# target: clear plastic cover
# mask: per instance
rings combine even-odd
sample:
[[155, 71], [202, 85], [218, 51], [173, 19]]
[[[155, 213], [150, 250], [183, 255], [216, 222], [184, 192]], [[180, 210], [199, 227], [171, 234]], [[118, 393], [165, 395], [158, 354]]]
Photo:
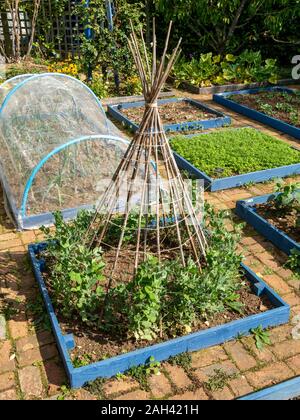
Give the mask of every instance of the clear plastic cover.
[[0, 88], [0, 159], [2, 176], [9, 188], [10, 198], [22, 216], [32, 215], [77, 207], [95, 203], [105, 185], [104, 179], [110, 179], [127, 148], [128, 144], [119, 131], [107, 118], [99, 100], [88, 87], [78, 80], [62, 74], [22, 75], [4, 83]]

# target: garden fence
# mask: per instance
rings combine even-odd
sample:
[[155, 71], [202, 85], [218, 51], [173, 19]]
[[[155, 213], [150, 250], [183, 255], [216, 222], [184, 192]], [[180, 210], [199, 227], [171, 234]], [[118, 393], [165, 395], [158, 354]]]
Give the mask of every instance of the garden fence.
[[[66, 3], [64, 13], [59, 15], [53, 7], [53, 0], [42, 0], [37, 23], [36, 38], [43, 37], [43, 43], [49, 48], [46, 48], [62, 58], [69, 56], [73, 58], [80, 55], [80, 36], [84, 30], [83, 25], [80, 21], [80, 17], [73, 12], [76, 5], [80, 0], [68, 0]], [[3, 43], [5, 47], [6, 53], [9, 57], [12, 49], [12, 18], [11, 14], [7, 9], [5, 5], [5, 0], [0, 0], [0, 39]], [[31, 32], [31, 20], [27, 13], [20, 11], [19, 16], [22, 40], [22, 50], [26, 51]], [[33, 0], [24, 0], [28, 2]]]

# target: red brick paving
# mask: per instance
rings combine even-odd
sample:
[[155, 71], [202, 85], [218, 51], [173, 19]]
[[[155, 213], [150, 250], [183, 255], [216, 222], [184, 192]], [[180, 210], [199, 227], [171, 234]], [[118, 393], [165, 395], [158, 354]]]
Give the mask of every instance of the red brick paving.
[[[131, 379], [112, 379], [104, 381], [102, 395], [96, 398], [112, 398], [126, 400], [161, 398], [167, 397], [180, 400], [233, 399], [257, 389], [271, 385], [300, 374], [300, 341], [293, 340], [291, 333], [293, 326], [289, 324], [270, 330], [272, 344], [261, 351], [257, 350], [253, 338], [249, 337], [197, 352], [193, 353], [191, 367], [186, 373], [181, 366], [172, 366], [166, 363], [162, 365], [162, 372], [160, 376], [154, 375], [148, 378], [148, 388], [144, 390], [137, 382]], [[7, 323], [7, 339], [0, 342], [0, 399], [53, 398], [62, 393], [60, 386], [67, 383], [64, 371], [54, 343], [53, 336], [48, 332], [36, 333], [31, 318], [26, 312], [26, 303], [37, 294], [34, 277], [23, 267], [27, 244], [43, 238], [38, 231], [15, 232], [6, 217], [3, 204], [0, 202], [0, 313], [2, 305], [17, 309], [16, 313], [12, 312]], [[247, 227], [241, 242], [241, 247], [246, 257], [246, 263], [293, 306], [293, 315], [300, 314], [300, 281], [294, 278], [292, 272], [284, 267], [286, 256], [254, 231], [251, 227]], [[239, 188], [213, 193], [206, 193], [206, 199], [218, 208], [234, 209], [236, 200], [272, 192], [274, 183], [252, 185], [248, 188]], [[251, 125], [270, 133], [295, 146], [299, 146], [299, 142], [285, 135], [226, 110], [226, 114], [232, 115], [234, 126]], [[209, 391], [205, 384], [220, 368], [230, 376], [222, 389], [215, 391]], [[65, 391], [65, 399], [92, 399], [96, 397], [86, 390], [81, 389], [70, 393]], [[200, 97], [205, 102], [211, 105], [211, 97]], [[217, 109], [224, 110], [220, 105], [212, 104]]]

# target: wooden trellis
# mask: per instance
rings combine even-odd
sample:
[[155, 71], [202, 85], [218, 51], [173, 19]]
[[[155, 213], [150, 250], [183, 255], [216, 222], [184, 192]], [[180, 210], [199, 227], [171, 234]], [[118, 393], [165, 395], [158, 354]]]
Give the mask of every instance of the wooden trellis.
[[[177, 259], [183, 266], [187, 265], [189, 259], [193, 259], [200, 269], [205, 258], [206, 238], [196, 214], [188, 191], [176, 163], [162, 124], [157, 101], [159, 94], [165, 83], [179, 52], [180, 41], [167, 62], [167, 52], [171, 29], [170, 25], [162, 58], [158, 63], [157, 59], [155, 27], [153, 31], [153, 55], [149, 58], [142, 33], [139, 41], [133, 27], [129, 43], [142, 84], [145, 101], [145, 112], [139, 128], [97, 208], [96, 215], [87, 232], [86, 239], [92, 245], [96, 243], [108, 251], [111, 259], [107, 263], [107, 293], [120, 275], [120, 268], [123, 277], [132, 278], [141, 263], [150, 255], [155, 255], [160, 262], [166, 259]], [[128, 234], [129, 221], [132, 214], [137, 216], [137, 225], [129, 230], [135, 243], [129, 248], [124, 238]], [[119, 232], [117, 243], [112, 243], [112, 232], [116, 227], [116, 216], [118, 220]]]
[[[74, 7], [79, 0], [70, 0], [66, 2], [65, 11], [61, 17], [52, 9], [52, 0], [42, 0], [40, 8], [39, 15], [43, 21], [48, 20], [51, 24], [46, 34], [44, 33], [39, 18], [37, 22], [36, 36], [41, 35], [45, 36], [45, 42], [49, 44], [53, 44], [54, 50], [57, 51], [59, 56], [63, 58], [69, 55], [73, 57], [80, 55], [80, 36], [84, 30], [79, 18], [74, 12]], [[6, 9], [4, 0], [0, 1], [0, 38], [5, 46], [6, 53], [9, 57], [11, 53], [12, 27], [13, 26], [11, 13]], [[26, 51], [31, 33], [31, 18], [24, 12], [20, 10], [18, 17], [20, 22], [21, 32], [21, 47], [23, 52]]]

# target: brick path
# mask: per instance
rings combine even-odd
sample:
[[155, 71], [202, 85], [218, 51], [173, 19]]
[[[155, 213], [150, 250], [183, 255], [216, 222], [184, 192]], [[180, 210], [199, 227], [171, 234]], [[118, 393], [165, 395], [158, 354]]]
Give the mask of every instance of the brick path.
[[[291, 335], [292, 325], [290, 324], [273, 329], [270, 333], [272, 345], [259, 352], [251, 336], [219, 346], [193, 353], [191, 365], [187, 368], [164, 363], [161, 369], [161, 375], [148, 377], [148, 386], [145, 392], [133, 378], [113, 379], [101, 382], [97, 389], [88, 391], [84, 389], [71, 392], [61, 385], [67, 384], [65, 376], [52, 334], [43, 328], [40, 310], [41, 306], [37, 289], [26, 255], [27, 244], [43, 238], [37, 230], [23, 233], [14, 231], [5, 214], [3, 202], [0, 202], [0, 399], [55, 399], [60, 395], [67, 399], [93, 399], [98, 398], [134, 400], [139, 399], [159, 398], [204, 400], [209, 399], [232, 399], [250, 392], [279, 382], [300, 374], [300, 341], [293, 340]], [[245, 257], [245, 262], [285, 299], [292, 307], [292, 315], [300, 314], [300, 281], [294, 278], [292, 272], [284, 268], [286, 256], [265, 240], [252, 229], [247, 226], [241, 244]], [[206, 193], [207, 200], [218, 208], [234, 209], [236, 200], [271, 192], [274, 184], [269, 183], [214, 193]], [[258, 127], [294, 145], [299, 144], [295, 140], [226, 110], [233, 118], [235, 126], [249, 125]], [[216, 389], [208, 386], [218, 374], [219, 370], [226, 374], [222, 389]], [[201, 100], [211, 104], [210, 97], [202, 96]], [[214, 104], [215, 109], [223, 108]], [[198, 99], [197, 95], [188, 95]]]

